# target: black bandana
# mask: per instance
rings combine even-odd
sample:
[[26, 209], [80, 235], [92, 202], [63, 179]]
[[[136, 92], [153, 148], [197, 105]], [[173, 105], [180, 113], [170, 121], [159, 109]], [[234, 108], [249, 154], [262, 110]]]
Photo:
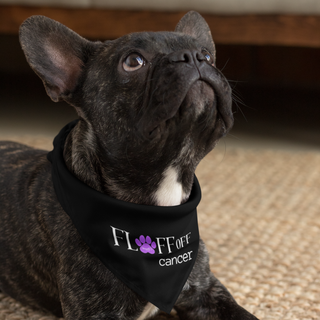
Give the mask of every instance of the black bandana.
[[63, 148], [66, 137], [78, 121], [73, 121], [62, 129], [54, 141], [54, 150], [48, 154], [48, 159], [53, 164], [52, 177], [55, 191], [58, 199], [64, 210], [69, 216], [83, 239], [93, 252], [111, 272], [130, 288], [163, 311], [169, 313], [173, 307], [194, 265], [198, 253], [199, 237], [196, 208], [201, 198], [201, 191], [196, 176], [189, 200], [182, 205], [167, 207], [140, 205], [118, 200], [94, 190], [79, 180], [67, 169], [63, 157]]

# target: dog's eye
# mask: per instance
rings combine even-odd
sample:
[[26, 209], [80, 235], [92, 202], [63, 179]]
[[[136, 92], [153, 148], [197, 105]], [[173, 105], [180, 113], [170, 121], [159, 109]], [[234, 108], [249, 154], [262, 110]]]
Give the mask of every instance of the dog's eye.
[[211, 54], [206, 50], [202, 50], [202, 53], [208, 62], [209, 64], [214, 65], [214, 60]]
[[136, 53], [133, 53], [128, 56], [127, 57], [123, 63], [123, 66], [124, 70], [129, 72], [137, 70], [141, 68], [145, 63], [144, 58], [140, 56], [140, 55]]

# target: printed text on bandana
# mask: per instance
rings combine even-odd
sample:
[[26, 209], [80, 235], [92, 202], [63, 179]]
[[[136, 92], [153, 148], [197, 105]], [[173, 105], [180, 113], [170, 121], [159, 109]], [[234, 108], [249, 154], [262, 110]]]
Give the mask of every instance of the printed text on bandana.
[[[128, 231], [124, 230], [111, 226], [112, 234], [114, 246], [126, 246], [127, 250], [140, 252], [146, 254], [151, 254], [166, 255], [170, 254], [175, 250], [180, 250], [186, 247], [190, 242], [191, 232], [187, 233], [187, 234], [177, 238], [175, 236], [163, 237], [155, 237], [154, 241], [150, 236], [140, 235], [140, 237], [135, 239], [135, 243], [131, 242], [130, 235]], [[192, 260], [192, 250], [172, 257], [162, 258], [160, 256], [159, 262], [160, 267], [168, 267], [174, 265], [185, 263]]]

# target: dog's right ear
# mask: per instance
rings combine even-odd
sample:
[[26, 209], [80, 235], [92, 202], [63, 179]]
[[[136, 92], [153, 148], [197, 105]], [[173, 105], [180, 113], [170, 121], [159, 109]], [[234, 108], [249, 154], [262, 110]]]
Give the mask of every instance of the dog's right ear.
[[62, 24], [46, 17], [42, 16], [32, 16], [23, 23], [20, 28], [20, 42], [28, 62], [32, 68], [42, 80], [45, 86], [47, 92], [51, 99], [56, 102], [62, 100], [71, 101], [72, 95], [78, 84], [84, 66], [89, 57], [96, 49], [97, 43], [86, 40]]
[[189, 11], [188, 13], [184, 15], [175, 28], [175, 32], [183, 33], [191, 36], [197, 39], [206, 49], [210, 51], [214, 58], [214, 65], [215, 63], [215, 45], [211, 33], [210, 28], [204, 18], [197, 12], [193, 11]]

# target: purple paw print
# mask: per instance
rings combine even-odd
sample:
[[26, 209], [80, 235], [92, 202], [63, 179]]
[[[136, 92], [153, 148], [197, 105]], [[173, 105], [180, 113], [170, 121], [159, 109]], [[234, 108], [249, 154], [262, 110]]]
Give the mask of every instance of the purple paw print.
[[155, 252], [156, 244], [154, 241], [153, 242], [149, 236], [144, 237], [142, 234], [139, 238], [140, 239], [135, 239], [136, 244], [140, 247], [140, 251], [143, 253], [147, 253], [154, 254]]

